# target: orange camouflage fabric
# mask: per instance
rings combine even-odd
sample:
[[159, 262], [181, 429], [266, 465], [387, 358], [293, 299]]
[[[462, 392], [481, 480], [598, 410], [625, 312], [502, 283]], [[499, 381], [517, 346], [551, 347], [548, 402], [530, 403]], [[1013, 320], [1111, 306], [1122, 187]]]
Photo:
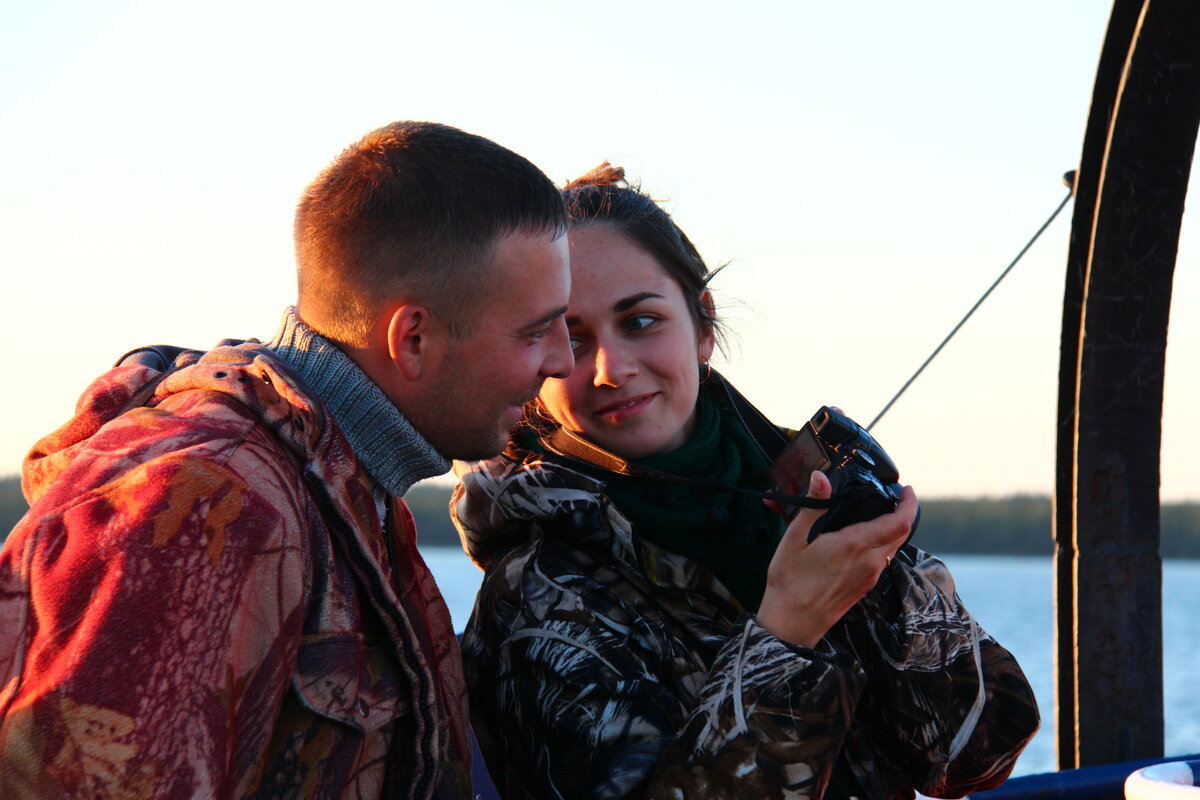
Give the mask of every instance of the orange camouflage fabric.
[[143, 366], [117, 367], [88, 387], [72, 420], [37, 444], [27, 459], [22, 482], [32, 507], [0, 550], [0, 798], [457, 798], [470, 794], [465, 687], [449, 614], [416, 547], [413, 519], [401, 500], [393, 501], [386, 537], [368, 478], [341, 432], [299, 380], [262, 345], [253, 343], [185, 355], [165, 377]]

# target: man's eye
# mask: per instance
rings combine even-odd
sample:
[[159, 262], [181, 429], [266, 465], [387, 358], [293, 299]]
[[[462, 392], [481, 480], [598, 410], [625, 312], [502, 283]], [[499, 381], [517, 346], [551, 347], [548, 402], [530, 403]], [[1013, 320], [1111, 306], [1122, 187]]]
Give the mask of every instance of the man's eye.
[[569, 344], [572, 351], [576, 351], [584, 344], [583, 340], [573, 336], [569, 336]]

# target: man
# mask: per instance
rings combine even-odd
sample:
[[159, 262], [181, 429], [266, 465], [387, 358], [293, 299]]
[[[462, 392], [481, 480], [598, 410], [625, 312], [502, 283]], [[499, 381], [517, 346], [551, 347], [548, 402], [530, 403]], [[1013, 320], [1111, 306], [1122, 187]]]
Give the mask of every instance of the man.
[[400, 498], [416, 480], [446, 472], [451, 458], [475, 459], [499, 452], [525, 401], [535, 396], [544, 377], [568, 374], [573, 365], [563, 318], [569, 293], [564, 209], [556, 188], [531, 163], [485, 139], [446, 126], [407, 122], [378, 129], [342, 153], [303, 194], [295, 220], [300, 299], [273, 340], [183, 353], [165, 373], [135, 363], [117, 367], [87, 388], [75, 418], [34, 446], [22, 477], [32, 507], [0, 552], [0, 798], [463, 797], [470, 791], [464, 684], [446, 607], [415, 547], [413, 520]]

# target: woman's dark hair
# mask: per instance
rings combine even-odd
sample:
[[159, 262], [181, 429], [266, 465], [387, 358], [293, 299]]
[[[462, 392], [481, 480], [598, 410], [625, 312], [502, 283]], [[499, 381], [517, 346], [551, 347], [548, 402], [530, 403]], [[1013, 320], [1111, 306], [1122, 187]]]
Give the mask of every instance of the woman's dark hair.
[[694, 245], [668, 214], [654, 199], [626, 181], [624, 169], [605, 162], [568, 184], [562, 189], [571, 226], [600, 223], [617, 229], [654, 257], [682, 289], [691, 315], [699, 330], [711, 329], [719, 342], [722, 338], [721, 324], [712, 307], [702, 299], [710, 281], [721, 269], [710, 271]]

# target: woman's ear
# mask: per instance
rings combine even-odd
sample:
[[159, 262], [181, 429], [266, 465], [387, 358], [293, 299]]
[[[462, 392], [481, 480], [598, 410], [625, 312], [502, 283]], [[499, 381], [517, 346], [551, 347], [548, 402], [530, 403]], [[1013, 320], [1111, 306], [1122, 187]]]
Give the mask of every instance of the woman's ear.
[[[716, 341], [714, 325], [710, 322], [701, 321], [700, 326], [700, 333], [698, 341], [698, 356], [700, 364], [707, 363], [712, 356]], [[715, 307], [710, 290], [705, 290], [700, 297], [700, 301], [705, 319], [710, 320], [715, 319]]]
[[404, 379], [411, 382], [419, 380], [425, 369], [429, 355], [431, 334], [431, 317], [427, 308], [417, 303], [406, 303], [397, 307], [392, 313], [388, 327], [387, 339], [390, 359]]

